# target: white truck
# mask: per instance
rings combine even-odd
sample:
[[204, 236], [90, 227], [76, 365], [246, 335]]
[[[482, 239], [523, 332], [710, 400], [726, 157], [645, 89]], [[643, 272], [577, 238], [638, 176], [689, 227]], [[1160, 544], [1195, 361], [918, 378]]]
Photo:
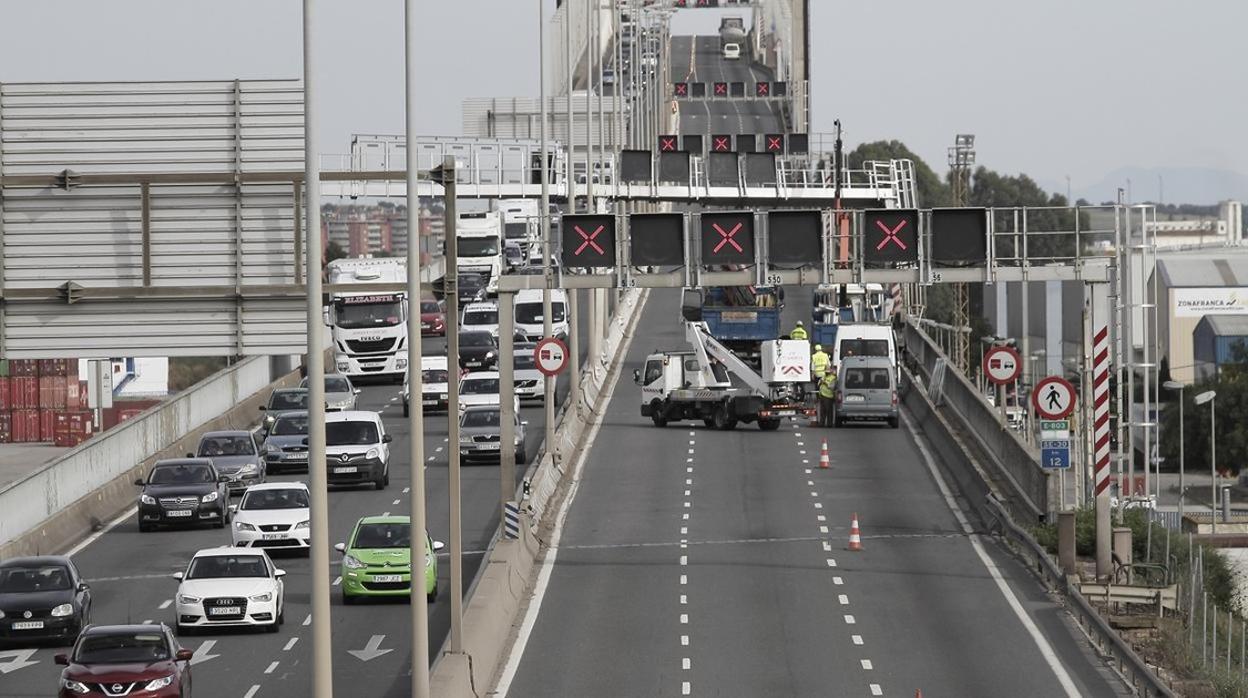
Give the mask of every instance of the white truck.
[[[351, 376], [384, 376], [400, 380], [407, 369], [406, 326], [410, 313], [406, 294], [399, 292], [382, 293], [337, 291], [331, 294], [324, 316], [325, 323], [330, 327], [334, 350], [334, 363], [338, 372]], [[361, 283], [406, 283], [406, 263], [402, 258], [365, 258], [338, 258], [327, 265], [328, 283], [345, 285]]]
[[456, 235], [457, 251], [456, 258], [459, 273], [476, 273], [485, 278], [487, 295], [497, 295], [498, 280], [502, 273], [504, 261], [502, 216], [497, 210], [477, 213], [463, 213], [458, 216]]
[[[692, 346], [692, 350], [656, 352], [647, 357], [643, 370], [634, 370], [634, 382], [641, 386], [641, 416], [651, 418], [655, 426], [662, 427], [671, 422], [685, 420], [702, 420], [706, 426], [724, 430], [733, 429], [740, 422], [756, 422], [761, 430], [768, 431], [778, 429], [784, 419], [814, 418], [816, 410], [800, 396], [799, 386], [810, 380], [810, 344], [805, 340], [770, 340], [762, 343], [762, 375], [712, 336], [704, 322], [685, 320], [686, 338]], [[733, 385], [733, 376], [746, 386], [742, 389]]]
[[540, 202], [535, 199], [511, 199], [498, 201], [496, 209], [502, 214], [505, 242], [518, 242], [527, 260], [530, 251], [540, 239]]

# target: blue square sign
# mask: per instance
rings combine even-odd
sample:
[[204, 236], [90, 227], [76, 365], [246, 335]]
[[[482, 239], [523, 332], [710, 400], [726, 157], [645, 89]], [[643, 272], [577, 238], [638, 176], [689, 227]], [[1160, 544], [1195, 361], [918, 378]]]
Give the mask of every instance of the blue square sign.
[[1044, 469], [1049, 470], [1070, 469], [1070, 452], [1068, 448], [1043, 448], [1041, 451], [1041, 464]]

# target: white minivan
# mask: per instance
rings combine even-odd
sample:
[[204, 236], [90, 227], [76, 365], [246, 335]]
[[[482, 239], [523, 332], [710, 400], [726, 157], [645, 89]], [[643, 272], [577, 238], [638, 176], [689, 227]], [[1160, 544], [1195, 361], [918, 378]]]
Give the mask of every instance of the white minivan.
[[[544, 323], [542, 289], [526, 289], [516, 292], [514, 303], [514, 314], [515, 334], [524, 336], [526, 341], [540, 341], [544, 336]], [[565, 291], [561, 289], [551, 290], [552, 319], [552, 332], [555, 337], [565, 340], [569, 334], [568, 311], [568, 303]]]
[[855, 323], [838, 325], [834, 349], [831, 359], [840, 374], [843, 359], [847, 356], [868, 356], [887, 357], [894, 368], [898, 365], [895, 339], [891, 325], [885, 324]]

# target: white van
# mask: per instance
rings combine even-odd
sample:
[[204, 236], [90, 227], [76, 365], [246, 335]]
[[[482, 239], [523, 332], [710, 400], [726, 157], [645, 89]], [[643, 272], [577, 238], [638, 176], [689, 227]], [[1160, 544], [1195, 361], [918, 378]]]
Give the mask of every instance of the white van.
[[[526, 289], [516, 292], [514, 303], [514, 322], [516, 335], [523, 334], [527, 341], [540, 341], [544, 336], [544, 323], [542, 289]], [[552, 289], [551, 294], [552, 316], [552, 332], [555, 337], [565, 340], [569, 334], [568, 311], [568, 303], [565, 291], [561, 289]]]
[[891, 326], [886, 324], [841, 324], [837, 330], [835, 344], [831, 359], [840, 374], [842, 361], [847, 356], [874, 356], [887, 357], [896, 370], [897, 364], [897, 355], [895, 338]]
[[740, 59], [741, 53], [741, 48], [739, 44], [735, 43], [726, 43], [723, 47], [723, 58], [729, 60], [736, 60]]

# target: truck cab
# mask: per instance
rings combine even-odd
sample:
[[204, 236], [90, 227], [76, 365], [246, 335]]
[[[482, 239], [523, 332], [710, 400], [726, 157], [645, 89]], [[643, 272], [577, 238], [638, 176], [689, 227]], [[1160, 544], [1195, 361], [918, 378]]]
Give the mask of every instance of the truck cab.
[[[332, 294], [324, 313], [324, 322], [330, 327], [334, 351], [334, 364], [337, 371], [352, 377], [367, 376], [383, 376], [400, 380], [407, 367], [406, 326], [410, 313], [407, 296], [402, 293], [357, 293], [338, 291]], [[370, 258], [336, 259], [327, 266], [329, 284], [349, 285], [355, 283], [404, 283], [406, 279], [406, 262], [398, 258]]]
[[491, 296], [497, 294], [498, 280], [502, 273], [504, 256], [503, 247], [503, 228], [501, 214], [495, 210], [487, 212], [460, 214], [457, 224], [456, 235], [457, 250], [456, 261], [459, 272], [470, 272], [479, 274], [486, 279], [486, 292]]

